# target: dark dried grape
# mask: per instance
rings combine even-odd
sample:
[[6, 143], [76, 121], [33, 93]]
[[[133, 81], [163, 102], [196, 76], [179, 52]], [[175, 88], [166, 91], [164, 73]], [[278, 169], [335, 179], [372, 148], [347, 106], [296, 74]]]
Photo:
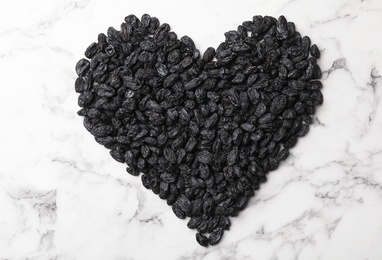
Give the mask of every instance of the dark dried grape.
[[90, 63], [89, 61], [85, 59], [82, 59], [78, 61], [75, 68], [77, 75], [83, 77], [81, 76], [85, 76], [87, 72], [88, 72], [90, 67]]
[[188, 213], [190, 213], [191, 209], [191, 203], [187, 197], [183, 195], [181, 195], [178, 199], [176, 203], [177, 203], [180, 209], [187, 214]]
[[78, 105], [81, 107], [85, 107], [89, 106], [92, 102], [94, 98], [94, 97], [93, 93], [89, 92], [83, 92], [83, 94], [82, 92], [78, 98]]
[[176, 181], [176, 176], [173, 174], [166, 172], [164, 174], [163, 172], [160, 176], [160, 178], [164, 181], [162, 182], [168, 183], [172, 183]]
[[207, 63], [208, 62], [212, 61], [213, 57], [214, 59], [215, 53], [215, 49], [211, 47], [207, 48], [203, 55], [203, 61]]
[[263, 103], [259, 103], [256, 108], [254, 115], [258, 117], [260, 117], [266, 112], [267, 108], [267, 106]]
[[275, 158], [279, 161], [285, 160], [289, 155], [289, 151], [288, 149], [284, 149], [282, 150], [277, 154], [277, 158]]
[[228, 165], [234, 165], [236, 162], [238, 158], [238, 150], [239, 149], [235, 148], [233, 150], [228, 153], [227, 157], [227, 161]]
[[86, 89], [87, 91], [87, 84], [86, 80], [82, 77], [78, 77], [75, 82], [75, 91], [78, 93], [83, 93]]
[[174, 213], [178, 218], [183, 219], [187, 216], [186, 215], [185, 212], [182, 211], [179, 205], [175, 204], [172, 207], [172, 209]]
[[209, 164], [211, 162], [212, 158], [211, 154], [207, 151], [201, 151], [203, 152], [199, 152], [199, 154], [197, 156], [198, 161], [205, 164]]
[[313, 44], [310, 49], [310, 54], [314, 57], [318, 59], [319, 57], [320, 59], [320, 52], [316, 44]]
[[108, 86], [105, 84], [101, 84], [95, 87], [96, 92], [99, 97], [111, 97], [115, 95], [115, 91], [112, 87]]
[[300, 126], [302, 127], [298, 130], [297, 135], [297, 136], [301, 137], [306, 135], [309, 130], [309, 126], [308, 124], [304, 124]]
[[146, 27], [145, 28], [149, 26], [150, 25], [151, 19], [150, 15], [146, 14], [143, 14], [141, 18], [141, 21], [142, 27]]
[[319, 81], [313, 81], [309, 82], [307, 89], [312, 90], [318, 90], [322, 88], [322, 83]]
[[284, 119], [294, 119], [296, 116], [296, 110], [295, 110], [291, 108], [292, 109], [288, 109], [284, 111], [282, 116], [283, 116]]
[[201, 223], [202, 219], [201, 217], [191, 217], [188, 223], [187, 224], [188, 228], [193, 229], [197, 228], [197, 226]]
[[164, 148], [163, 153], [164, 157], [171, 163], [175, 163], [176, 161], [176, 157], [175, 153], [172, 149], [168, 148]]
[[258, 122], [261, 124], [265, 124], [270, 122], [274, 120], [275, 116], [273, 114], [269, 113], [266, 114], [259, 118]]
[[282, 95], [279, 95], [273, 100], [270, 108], [270, 112], [275, 115], [280, 114], [285, 108], [287, 104], [287, 98], [286, 96], [281, 94]]
[[312, 79], [320, 79], [322, 75], [322, 73], [320, 68], [317, 64], [313, 66], [313, 70]]
[[204, 125], [206, 129], [208, 129], [214, 126], [216, 123], [218, 119], [218, 115], [219, 114], [215, 113], [213, 114], [205, 121]]
[[203, 81], [203, 78], [197, 77], [199, 78], [195, 78], [185, 84], [184, 86], [186, 90], [191, 90], [195, 88], [200, 85]]
[[219, 227], [215, 229], [210, 235], [208, 239], [208, 243], [211, 245], [215, 245], [221, 240], [223, 233], [223, 228]]
[[93, 58], [98, 51], [98, 44], [94, 42], [93, 43], [89, 45], [87, 49], [85, 51], [85, 57], [89, 58], [89, 59]]
[[286, 127], [282, 127], [278, 129], [274, 135], [274, 137], [273, 137], [276, 142], [282, 141], [281, 140], [286, 136], [287, 132], [287, 128]]
[[249, 123], [243, 123], [245, 124], [241, 124], [240, 126], [244, 131], [248, 132], [252, 132], [256, 129], [254, 125]]
[[208, 244], [209, 241], [207, 237], [200, 233], [196, 233], [196, 239], [197, 241], [200, 245], [205, 247], [209, 245]]
[[102, 124], [98, 124], [94, 126], [93, 126], [91, 130], [90, 129], [91, 134], [97, 137], [104, 136], [106, 136], [110, 134], [113, 130], [113, 128], [111, 126]]
[[219, 226], [223, 228], [224, 230], [228, 230], [231, 224], [229, 218], [225, 216], [221, 216], [220, 219], [220, 221]]
[[183, 44], [188, 48], [192, 50], [195, 49], [195, 45], [193, 41], [190, 37], [186, 36], [182, 36], [184, 37], [180, 37], [182, 38], [180, 39]]
[[210, 219], [207, 224], [207, 232], [210, 233], [214, 231], [216, 229], [219, 224], [220, 217], [218, 216], [217, 216], [210, 218]]

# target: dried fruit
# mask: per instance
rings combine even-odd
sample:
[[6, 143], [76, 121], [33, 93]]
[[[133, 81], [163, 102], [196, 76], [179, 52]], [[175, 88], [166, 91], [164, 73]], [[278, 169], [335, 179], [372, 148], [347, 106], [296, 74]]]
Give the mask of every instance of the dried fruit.
[[200, 245], [205, 247], [209, 245], [208, 244], [209, 241], [207, 237], [199, 233], [196, 233], [196, 239], [197, 241]]
[[210, 235], [208, 239], [208, 243], [211, 245], [215, 245], [221, 240], [223, 233], [223, 228], [221, 227], [219, 227], [215, 229]]
[[267, 173], [278, 168], [279, 164], [289, 156], [289, 149], [296, 145], [298, 138], [307, 134], [317, 106], [323, 103], [322, 84], [319, 80], [322, 73], [317, 63], [320, 53], [317, 46], [307, 36], [303, 37], [296, 31], [295, 25], [281, 15], [278, 20], [272, 17], [253, 16], [252, 21], [246, 21], [235, 30], [225, 33], [225, 41], [216, 48], [209, 47], [202, 56], [190, 37], [184, 36], [179, 39], [167, 23], [161, 24], [157, 18], [144, 14], [140, 20], [134, 15], [127, 15], [120, 31], [110, 26], [106, 34], [100, 33], [96, 42], [90, 44], [85, 51], [85, 58], [78, 61], [75, 68], [78, 77], [75, 82], [75, 91], [79, 93], [78, 104], [82, 109], [77, 113], [84, 117], [83, 126], [94, 136], [96, 141], [110, 150], [110, 154], [116, 161], [128, 164], [127, 171], [132, 175], [136, 176], [142, 173], [141, 179], [144, 187], [151, 190], [170, 205], [175, 215], [182, 219], [190, 217], [187, 226], [198, 231], [195, 238], [201, 246], [215, 245], [221, 240], [224, 230], [230, 229], [230, 219], [245, 207], [259, 185], [266, 180]]
[[318, 59], [319, 57], [320, 59], [320, 52], [316, 44], [313, 44], [310, 49], [310, 54], [314, 57]]
[[281, 94], [282, 95], [278, 95], [275, 99], [274, 98], [271, 104], [270, 111], [271, 113], [275, 115], [279, 114], [284, 111], [285, 108], [287, 104], [287, 97], [285, 95]]

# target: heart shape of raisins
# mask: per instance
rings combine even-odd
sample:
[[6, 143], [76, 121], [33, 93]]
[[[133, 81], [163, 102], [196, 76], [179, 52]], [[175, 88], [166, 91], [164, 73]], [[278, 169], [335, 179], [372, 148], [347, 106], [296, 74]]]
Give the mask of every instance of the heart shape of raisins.
[[160, 25], [158, 19], [145, 14], [139, 19], [133, 15], [127, 16], [119, 32], [110, 26], [107, 35], [100, 33], [97, 40], [85, 50], [86, 59], [81, 59], [76, 66], [78, 77], [75, 83], [75, 90], [79, 93], [78, 104], [83, 108], [77, 113], [84, 117], [84, 126], [94, 136], [96, 141], [107, 148], [114, 159], [128, 165], [127, 170], [132, 175], [141, 175], [143, 185], [171, 205], [176, 216], [182, 219], [189, 217], [188, 228], [197, 229], [196, 240], [204, 246], [217, 244], [230, 225], [229, 217], [236, 216], [240, 210], [244, 209], [249, 199], [265, 180], [268, 172], [276, 169], [281, 161], [287, 158], [297, 139], [307, 133], [317, 106], [323, 102], [320, 79], [321, 71], [317, 63], [320, 53], [316, 45], [311, 45], [309, 37], [301, 37], [294, 25], [281, 16], [278, 20], [272, 17], [254, 16], [252, 21], [244, 21], [237, 30], [225, 33], [226, 40], [215, 49], [209, 47], [202, 56], [190, 37], [184, 35], [180, 40], [167, 23]]

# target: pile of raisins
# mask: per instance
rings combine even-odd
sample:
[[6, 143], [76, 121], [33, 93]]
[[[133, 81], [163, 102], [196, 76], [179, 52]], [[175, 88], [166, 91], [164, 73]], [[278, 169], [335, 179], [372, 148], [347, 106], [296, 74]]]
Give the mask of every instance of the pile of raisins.
[[84, 126], [93, 135], [98, 143], [105, 146], [116, 161], [128, 164], [127, 172], [135, 176], [141, 174], [142, 184], [170, 204], [176, 216], [181, 219], [190, 218], [187, 226], [198, 231], [195, 238], [201, 246], [218, 244], [225, 230], [230, 228], [230, 217], [236, 216], [245, 206], [261, 183], [266, 181], [266, 174], [278, 167], [279, 163], [289, 157], [289, 151], [296, 143], [298, 138], [307, 134], [317, 106], [323, 103], [320, 78], [322, 73], [317, 63], [320, 53], [316, 45], [312, 45], [309, 36], [302, 37], [295, 29], [295, 25], [281, 16], [277, 19], [267, 16], [254, 16], [252, 21], [245, 21], [236, 30], [225, 33], [225, 41], [216, 49], [209, 47], [202, 56], [190, 37], [184, 35], [180, 40], [167, 23], [161, 24], [158, 19], [145, 14], [139, 19], [133, 15], [127, 16], [119, 31], [110, 26], [106, 34], [98, 34], [98, 41], [91, 44], [85, 51], [86, 59], [81, 59], [76, 66], [77, 78], [74, 89], [79, 93], [78, 104], [82, 109], [77, 113], [84, 118]]

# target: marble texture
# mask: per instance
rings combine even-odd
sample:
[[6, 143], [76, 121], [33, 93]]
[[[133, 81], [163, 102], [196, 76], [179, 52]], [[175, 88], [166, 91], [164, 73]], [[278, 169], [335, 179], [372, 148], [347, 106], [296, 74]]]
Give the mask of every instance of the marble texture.
[[[382, 0], [303, 0], [185, 1], [139, 1], [39, 0], [33, 1], [17, 0], [4, 2], [0, 13], [0, 259], [18, 260], [69, 259], [114, 259], [119, 260], [142, 259], [286, 259], [318, 259], [375, 260], [382, 259], [382, 63]], [[118, 27], [126, 15], [132, 13], [139, 16], [148, 13], [171, 25], [178, 36], [187, 35], [193, 38], [202, 52], [209, 46], [217, 46], [224, 38], [223, 33], [257, 14], [277, 16], [283, 14], [297, 25], [297, 30], [304, 35], [309, 35], [322, 51], [320, 65], [324, 73], [324, 105], [318, 109], [315, 122], [307, 136], [301, 139], [288, 160], [277, 170], [271, 173], [245, 211], [232, 220], [232, 227], [217, 246], [202, 249], [195, 241], [194, 232], [186, 228], [186, 221], [177, 219], [164, 201], [142, 187], [140, 179], [127, 174], [124, 165], [116, 162], [108, 155], [108, 151], [96, 143], [83, 127], [81, 118], [77, 116], [77, 95], [74, 91], [74, 66], [89, 43], [95, 40], [98, 32], [106, 32], [108, 26]]]

